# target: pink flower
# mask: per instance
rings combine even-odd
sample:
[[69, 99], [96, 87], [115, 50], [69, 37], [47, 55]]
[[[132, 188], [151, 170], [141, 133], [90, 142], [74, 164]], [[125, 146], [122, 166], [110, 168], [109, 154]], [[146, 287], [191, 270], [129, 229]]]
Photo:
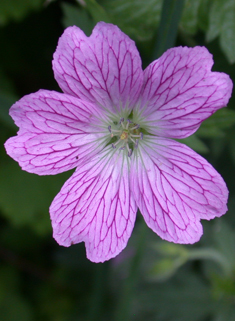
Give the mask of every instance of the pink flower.
[[53, 236], [60, 245], [67, 246], [84, 241], [86, 245], [87, 257], [94, 262], [102, 262], [114, 257], [124, 249], [132, 232], [138, 207], [148, 226], [163, 239], [177, 243], [193, 243], [199, 240], [202, 234], [201, 219], [210, 219], [223, 215], [227, 210], [228, 190], [222, 178], [207, 161], [188, 147], [171, 139], [180, 139], [192, 135], [199, 127], [202, 122], [220, 108], [226, 106], [231, 95], [232, 83], [227, 74], [210, 71], [214, 60], [205, 47], [186, 48], [180, 47], [169, 49], [142, 72], [140, 56], [133, 41], [113, 25], [101, 22], [96, 25], [91, 36], [87, 37], [77, 26], [67, 28], [59, 40], [53, 61], [54, 76], [64, 93], [42, 90], [24, 97], [11, 107], [10, 114], [19, 128], [18, 135], [9, 139], [5, 145], [8, 154], [19, 163], [23, 170], [40, 175], [52, 175], [76, 168], [72, 176], [64, 185], [50, 206], [50, 212], [53, 229]]

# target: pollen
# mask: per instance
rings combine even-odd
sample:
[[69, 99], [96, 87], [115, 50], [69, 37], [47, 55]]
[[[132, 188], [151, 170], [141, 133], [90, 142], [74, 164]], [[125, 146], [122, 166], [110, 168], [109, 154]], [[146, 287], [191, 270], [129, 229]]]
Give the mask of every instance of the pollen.
[[126, 150], [129, 157], [132, 155], [133, 149], [138, 147], [139, 139], [143, 139], [143, 135], [140, 131], [140, 126], [137, 124], [128, 119], [124, 121], [124, 118], [120, 118], [122, 119], [117, 123], [113, 123], [113, 125], [108, 126], [108, 129], [111, 135], [111, 144], [113, 148], [117, 148], [120, 150]]
[[128, 139], [128, 132], [127, 131], [123, 131], [120, 137], [121, 141], [122, 140]]

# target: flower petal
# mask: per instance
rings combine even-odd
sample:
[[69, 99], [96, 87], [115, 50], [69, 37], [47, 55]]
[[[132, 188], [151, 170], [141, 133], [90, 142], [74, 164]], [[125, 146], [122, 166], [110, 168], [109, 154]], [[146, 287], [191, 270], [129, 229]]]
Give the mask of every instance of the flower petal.
[[150, 132], [157, 135], [174, 138], [183, 138], [187, 137], [195, 132], [203, 121], [220, 108], [226, 106], [231, 95], [233, 85], [231, 80], [228, 75], [218, 72], [211, 72], [211, 68], [213, 64], [212, 56], [205, 47], [196, 47], [192, 48], [182, 47], [177, 47], [168, 50], [157, 60], [150, 64], [144, 72], [144, 81], [143, 94], [140, 108], [142, 115], [146, 120], [148, 124]]
[[10, 114], [16, 124], [20, 128], [18, 135], [7, 140], [5, 147], [8, 154], [19, 163], [23, 170], [41, 175], [54, 174], [60, 173], [73, 168], [84, 158], [91, 157], [99, 151], [106, 143], [98, 139], [103, 136], [101, 126], [101, 117], [95, 106], [90, 103], [85, 103], [75, 97], [51, 91], [40, 90], [36, 93], [25, 96], [11, 107]]
[[227, 206], [228, 190], [222, 178], [210, 164], [203, 158], [185, 145], [168, 139], [145, 137], [145, 144], [138, 147], [139, 151], [139, 155], [133, 154], [133, 163], [131, 167], [131, 188], [138, 206], [148, 226], [163, 239], [177, 243], [193, 243], [199, 240], [202, 234], [202, 227], [200, 223], [200, 219], [205, 219], [209, 220], [222, 215], [227, 211]]
[[102, 262], [114, 257], [124, 249], [131, 234], [134, 224], [136, 215], [137, 207], [130, 194], [129, 187], [129, 173], [127, 159], [122, 157], [122, 151], [116, 152], [115, 155], [110, 155], [105, 150], [83, 166], [78, 168], [69, 180], [64, 185], [61, 190], [52, 203], [50, 211], [53, 229], [53, 235], [57, 242], [61, 245], [67, 246], [84, 241], [86, 245], [87, 257], [94, 262]]
[[143, 72], [141, 66], [141, 60], [137, 49], [134, 42], [116, 26], [102, 22], [99, 22], [95, 27], [90, 37], [87, 37], [82, 30], [75, 26], [67, 28], [59, 40], [57, 48], [54, 54], [53, 67], [55, 77], [61, 88], [64, 92], [88, 101], [99, 103], [101, 107], [113, 112], [120, 111], [121, 108], [131, 108], [135, 102], [141, 89], [143, 78]]

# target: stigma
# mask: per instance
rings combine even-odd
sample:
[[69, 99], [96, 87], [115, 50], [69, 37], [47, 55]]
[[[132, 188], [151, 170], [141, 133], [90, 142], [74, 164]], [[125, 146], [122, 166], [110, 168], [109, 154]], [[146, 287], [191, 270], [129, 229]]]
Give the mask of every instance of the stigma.
[[111, 144], [113, 148], [118, 148], [121, 150], [126, 150], [129, 157], [132, 155], [133, 149], [138, 147], [139, 139], [143, 139], [143, 135], [140, 131], [140, 126], [137, 124], [128, 119], [121, 118], [118, 124], [113, 122], [113, 126], [108, 126], [108, 128], [111, 138], [115, 141]]

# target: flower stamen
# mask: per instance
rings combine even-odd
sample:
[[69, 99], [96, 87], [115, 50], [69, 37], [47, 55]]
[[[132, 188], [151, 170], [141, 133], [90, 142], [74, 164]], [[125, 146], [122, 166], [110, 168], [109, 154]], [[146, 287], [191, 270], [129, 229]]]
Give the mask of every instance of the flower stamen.
[[139, 139], [143, 140], [143, 133], [141, 133], [139, 129], [141, 125], [132, 122], [131, 120], [127, 119], [121, 118], [119, 122], [120, 123], [114, 122], [113, 123], [115, 127], [113, 129], [111, 125], [108, 126], [108, 130], [109, 130], [111, 138], [116, 138], [116, 142], [112, 142], [112, 147], [114, 148], [119, 147], [119, 150], [127, 150], [127, 153], [129, 157], [131, 156], [133, 152], [133, 148], [138, 148], [139, 140]]

